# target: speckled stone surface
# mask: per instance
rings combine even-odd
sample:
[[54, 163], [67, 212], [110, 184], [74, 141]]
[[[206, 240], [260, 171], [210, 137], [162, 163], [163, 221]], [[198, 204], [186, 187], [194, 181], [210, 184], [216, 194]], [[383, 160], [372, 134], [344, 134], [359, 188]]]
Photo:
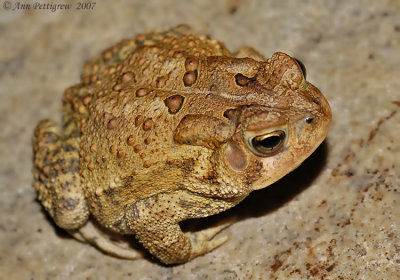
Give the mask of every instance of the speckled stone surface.
[[[113, 5], [98, 2], [90, 11], [75, 10], [75, 2], [63, 1], [72, 4], [71, 10], [52, 12], [48, 10], [6, 10], [4, 4], [0, 9], [0, 212], [0, 278], [11, 279], [329, 279], [398, 279], [400, 272], [400, 19], [400, 1], [239, 1], [161, 1], [113, 1]], [[268, 57], [277, 49], [297, 57], [307, 66], [309, 81], [318, 86], [328, 99], [333, 110], [333, 123], [327, 140], [300, 168], [269, 188], [255, 192], [234, 209], [216, 217], [189, 223], [189, 227], [205, 226], [226, 219], [237, 218], [238, 222], [226, 230], [231, 233], [231, 240], [217, 250], [183, 265], [166, 267], [152, 259], [144, 252], [144, 258], [136, 261], [121, 260], [104, 255], [89, 245], [79, 243], [54, 226], [35, 199], [31, 171], [32, 163], [31, 136], [36, 123], [43, 118], [60, 119], [61, 97], [64, 89], [77, 82], [84, 61], [117, 41], [147, 30], [160, 29], [181, 23], [188, 23], [199, 33], [209, 34], [222, 41], [232, 50], [243, 45], [251, 45]], [[18, 1], [9, 1], [13, 8]]]

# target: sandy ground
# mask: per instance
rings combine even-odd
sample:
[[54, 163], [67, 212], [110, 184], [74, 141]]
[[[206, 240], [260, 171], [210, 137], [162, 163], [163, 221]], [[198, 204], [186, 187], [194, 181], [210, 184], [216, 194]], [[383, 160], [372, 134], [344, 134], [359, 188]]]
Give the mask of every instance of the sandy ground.
[[[400, 1], [367, 1], [285, 1], [281, 0], [259, 1], [171, 1], [107, 1], [97, 1], [92, 10], [78, 10], [77, 2], [63, 1], [58, 2], [72, 5], [70, 10], [51, 11], [43, 5], [41, 11], [32, 2], [3, 1], [0, 10], [0, 213], [0, 278], [9, 279], [309, 279], [398, 279], [400, 272], [400, 55]], [[77, 242], [51, 222], [36, 199], [31, 171], [32, 165], [31, 139], [34, 127], [43, 118], [60, 119], [61, 97], [65, 88], [79, 81], [80, 69], [86, 60], [117, 41], [145, 31], [175, 26], [181, 23], [190, 24], [196, 32], [210, 35], [222, 41], [232, 50], [244, 45], [252, 46], [268, 57], [275, 51], [283, 51], [300, 59], [307, 67], [309, 81], [318, 86], [330, 102], [333, 113], [333, 123], [326, 142], [296, 171], [268, 188], [255, 192], [234, 209], [213, 219], [238, 218], [238, 222], [226, 230], [231, 233], [231, 240], [211, 253], [180, 266], [163, 266], [144, 252], [144, 258], [136, 261], [121, 260], [103, 254], [90, 246]], [[206, 219], [197, 222], [204, 227], [214, 220]], [[24, 4], [31, 3], [29, 10]]]

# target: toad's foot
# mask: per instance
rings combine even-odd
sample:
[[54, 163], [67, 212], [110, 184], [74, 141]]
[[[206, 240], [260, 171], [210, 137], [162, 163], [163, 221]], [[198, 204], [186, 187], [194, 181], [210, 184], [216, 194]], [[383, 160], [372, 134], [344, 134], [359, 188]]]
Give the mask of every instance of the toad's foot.
[[226, 224], [209, 228], [196, 232], [188, 232], [184, 235], [189, 239], [192, 246], [192, 250], [191, 252], [190, 259], [191, 259], [209, 252], [222, 245], [230, 239], [230, 234], [224, 234], [216, 238], [215, 236], [230, 225], [230, 223]]
[[103, 234], [98, 228], [90, 221], [78, 230], [74, 231], [68, 231], [72, 236], [79, 241], [89, 243], [95, 246], [104, 252], [113, 256], [125, 259], [136, 259], [144, 257], [139, 252], [133, 249], [121, 247], [115, 242], [104, 236], [104, 232]]

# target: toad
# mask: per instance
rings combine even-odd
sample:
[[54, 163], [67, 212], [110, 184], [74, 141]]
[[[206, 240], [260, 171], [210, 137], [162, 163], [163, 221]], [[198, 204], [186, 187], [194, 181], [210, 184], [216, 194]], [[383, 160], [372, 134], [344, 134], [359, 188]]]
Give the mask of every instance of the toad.
[[289, 55], [279, 52], [267, 59], [248, 46], [232, 54], [221, 42], [208, 37], [184, 34], [179, 27], [168, 31], [142, 34], [114, 45], [87, 63], [82, 70], [81, 82], [65, 90], [62, 102], [62, 127], [49, 120], [39, 122], [34, 134], [34, 185], [42, 205], [58, 225], [80, 241], [87, 242], [112, 255], [124, 258], [135, 259], [140, 255], [133, 249], [120, 246], [104, 235], [98, 226], [123, 235], [134, 235], [147, 250], [165, 264], [174, 264], [187, 262], [214, 249], [227, 241], [227, 237], [219, 233], [225, 226], [212, 227], [196, 232], [182, 232], [179, 223], [184, 220], [209, 216], [233, 207], [255, 190], [267, 187], [300, 165], [319, 145], [327, 135], [331, 119], [331, 112], [327, 101], [317, 88], [306, 81], [302, 65]]

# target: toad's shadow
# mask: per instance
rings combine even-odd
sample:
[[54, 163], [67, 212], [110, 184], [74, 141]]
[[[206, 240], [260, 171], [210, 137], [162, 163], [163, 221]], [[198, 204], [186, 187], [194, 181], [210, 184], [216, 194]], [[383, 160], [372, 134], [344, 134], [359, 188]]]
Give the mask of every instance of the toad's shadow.
[[311, 185], [313, 181], [323, 169], [326, 162], [328, 151], [328, 147], [325, 140], [317, 150], [296, 169], [277, 182], [261, 190], [254, 191], [240, 203], [231, 209], [219, 214], [207, 218], [191, 220], [183, 223], [182, 225], [185, 229], [192, 230], [198, 230], [210, 226], [210, 224], [224, 223], [225, 220], [243, 220], [249, 217], [255, 217], [264, 216], [276, 210], [281, 207]]

